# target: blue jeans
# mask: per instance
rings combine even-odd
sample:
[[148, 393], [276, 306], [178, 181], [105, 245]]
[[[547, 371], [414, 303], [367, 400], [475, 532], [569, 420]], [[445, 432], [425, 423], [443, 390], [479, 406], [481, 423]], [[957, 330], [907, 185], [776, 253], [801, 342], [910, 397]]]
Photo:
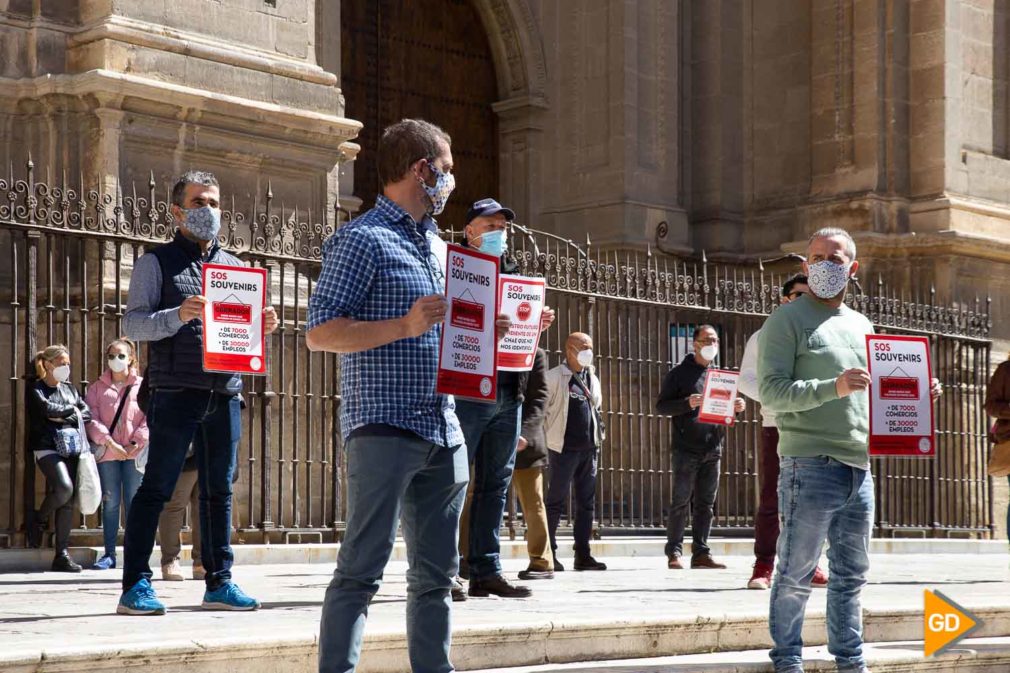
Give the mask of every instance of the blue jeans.
[[573, 532], [575, 557], [585, 557], [590, 555], [590, 540], [595, 507], [597, 467], [597, 450], [587, 451], [564, 451], [560, 453], [549, 451], [549, 486], [545, 501], [548, 523], [548, 528], [552, 552], [557, 556], [557, 539], [556, 535], [564, 505], [568, 497], [570, 488], [574, 487], [575, 505]]
[[782, 526], [777, 549], [779, 562], [771, 593], [769, 625], [774, 646], [770, 653], [776, 672], [802, 672], [802, 629], [806, 604], [810, 594], [810, 583], [818, 563], [825, 539], [829, 542], [828, 554], [830, 573], [827, 600], [828, 650], [835, 658], [839, 671], [858, 671], [865, 663], [862, 652], [863, 633], [860, 591], [865, 584], [869, 567], [869, 545], [874, 517], [874, 495], [872, 475], [868, 471], [848, 466], [828, 457], [800, 458], [782, 457], [780, 462], [779, 505]]
[[468, 476], [465, 448], [461, 445], [445, 448], [418, 438], [359, 436], [347, 440], [347, 526], [338, 556], [337, 567], [323, 602], [319, 644], [319, 673], [352, 673], [358, 663], [369, 603], [378, 590], [395, 541], [398, 521], [402, 526], [408, 557], [406, 622], [409, 657], [413, 673], [448, 673], [454, 670], [448, 659], [451, 639], [451, 588], [458, 569], [457, 532]]
[[515, 464], [516, 448], [521, 426], [521, 406], [511, 385], [498, 386], [496, 403], [492, 404], [457, 400], [456, 410], [464, 435], [469, 462], [474, 466], [473, 486], [473, 498], [470, 506], [467, 559], [472, 579], [487, 579], [501, 575], [500, 550], [500, 529], [506, 505], [507, 494]]
[[133, 498], [141, 483], [142, 473], [136, 469], [135, 460], [113, 460], [97, 463], [102, 491], [102, 524], [105, 555], [115, 557], [117, 538], [119, 530], [121, 502], [125, 505], [126, 515], [128, 516]]
[[152, 391], [147, 417], [150, 433], [150, 451], [145, 473], [128, 513], [124, 545], [123, 587], [126, 592], [141, 578], [152, 579], [149, 563], [161, 511], [172, 496], [190, 445], [194, 446], [200, 492], [200, 519], [202, 556], [208, 590], [213, 590], [230, 581], [233, 556], [230, 544], [232, 483], [240, 434], [240, 404], [238, 396], [193, 389], [157, 389]]

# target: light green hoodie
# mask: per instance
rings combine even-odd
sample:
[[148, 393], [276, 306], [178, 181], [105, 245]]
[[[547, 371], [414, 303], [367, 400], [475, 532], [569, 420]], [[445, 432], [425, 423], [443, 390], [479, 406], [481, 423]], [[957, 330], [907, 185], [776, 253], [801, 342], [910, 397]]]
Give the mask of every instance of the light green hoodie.
[[872, 324], [865, 316], [844, 306], [834, 309], [806, 295], [777, 309], [762, 327], [759, 339], [758, 379], [760, 397], [764, 406], [776, 413], [779, 436], [778, 452], [781, 456], [802, 457], [829, 456], [849, 465], [863, 467], [868, 466], [869, 392], [857, 392], [839, 399], [834, 380], [846, 369], [867, 367], [865, 336], [873, 333]]

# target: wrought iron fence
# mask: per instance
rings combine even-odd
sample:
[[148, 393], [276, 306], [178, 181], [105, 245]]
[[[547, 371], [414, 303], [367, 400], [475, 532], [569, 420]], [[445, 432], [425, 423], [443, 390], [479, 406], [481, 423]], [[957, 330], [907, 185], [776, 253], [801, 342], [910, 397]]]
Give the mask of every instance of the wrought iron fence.
[[[603, 250], [516, 225], [510, 238], [523, 274], [546, 276], [559, 320], [543, 339], [556, 365], [567, 333], [584, 330], [596, 340], [609, 434], [601, 459], [597, 516], [602, 534], [662, 531], [672, 482], [669, 420], [653, 412], [662, 377], [686, 352], [692, 326], [709, 322], [722, 331], [722, 365], [738, 367], [746, 340], [775, 306], [783, 273], [659, 255], [646, 251]], [[0, 388], [0, 433], [7, 448], [0, 451], [0, 482], [8, 488], [0, 503], [0, 543], [22, 544], [24, 513], [40, 496], [33, 462], [25, 444], [24, 396], [31, 355], [46, 343], [63, 342], [70, 348], [75, 382], [83, 388], [101, 372], [105, 343], [121, 333], [131, 266], [144, 249], [171, 237], [168, 188], [159, 190], [153, 179], [141, 190], [109, 192], [37, 178], [30, 161], [22, 178], [0, 177], [0, 245], [10, 264], [0, 264], [0, 346], [9, 354], [0, 363], [7, 385]], [[344, 465], [338, 424], [339, 374], [336, 356], [310, 352], [303, 346], [307, 301], [319, 272], [322, 244], [334, 225], [313, 223], [310, 213], [276, 208], [269, 190], [264, 199], [239, 209], [232, 201], [223, 214], [222, 244], [251, 264], [270, 269], [269, 297], [283, 320], [268, 342], [268, 376], [248, 378], [234, 518], [240, 540], [330, 539], [338, 538], [344, 522]], [[984, 391], [990, 367], [988, 304], [938, 306], [931, 292], [921, 299], [899, 298], [896, 290], [877, 284], [852, 300], [882, 330], [930, 335], [938, 374], [948, 389], [938, 412], [939, 459], [929, 461], [875, 460], [878, 488], [878, 531], [988, 534], [992, 528], [991, 487], [984, 470], [987, 451]], [[715, 528], [723, 532], [749, 532], [757, 502], [756, 480], [758, 420], [752, 404], [743, 421], [729, 431]], [[94, 535], [99, 518], [82, 516], [77, 534]], [[515, 534], [522, 524], [512, 499], [506, 525]]]

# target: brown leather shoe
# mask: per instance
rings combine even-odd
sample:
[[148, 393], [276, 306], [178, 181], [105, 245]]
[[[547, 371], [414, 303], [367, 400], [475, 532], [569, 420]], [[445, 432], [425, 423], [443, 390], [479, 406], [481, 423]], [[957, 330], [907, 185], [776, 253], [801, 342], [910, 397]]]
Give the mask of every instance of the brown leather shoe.
[[532, 596], [532, 591], [527, 587], [520, 585], [512, 585], [503, 577], [499, 575], [491, 578], [478, 580], [474, 579], [469, 580], [468, 593], [469, 597], [486, 597], [493, 595], [504, 598], [526, 598]]
[[675, 554], [668, 556], [668, 569], [675, 570], [680, 570], [685, 569], [681, 561], [681, 557]]
[[691, 569], [726, 569], [726, 565], [716, 562], [709, 553], [692, 558], [691, 565]]

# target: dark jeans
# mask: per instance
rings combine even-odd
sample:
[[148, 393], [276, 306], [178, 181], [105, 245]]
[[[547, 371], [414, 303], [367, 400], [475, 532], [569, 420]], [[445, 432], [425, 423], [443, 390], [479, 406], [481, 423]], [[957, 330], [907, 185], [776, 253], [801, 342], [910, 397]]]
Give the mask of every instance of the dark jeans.
[[472, 579], [486, 579], [501, 575], [499, 534], [514, 466], [521, 420], [520, 416], [521, 406], [510, 387], [499, 386], [495, 405], [462, 400], [456, 401], [456, 410], [465, 439], [469, 463], [474, 466], [473, 497], [469, 513], [468, 548], [466, 553]]
[[597, 450], [583, 451], [549, 452], [549, 487], [545, 502], [546, 507], [551, 548], [556, 557], [557, 547], [556, 534], [563, 506], [568, 496], [570, 487], [574, 486], [575, 501], [574, 524], [575, 556], [588, 556], [590, 552], [589, 544], [595, 507], [597, 464]]
[[150, 449], [145, 474], [128, 513], [124, 545], [123, 588], [128, 591], [141, 578], [152, 579], [149, 559], [153, 550], [159, 517], [166, 502], [171, 499], [189, 448], [198, 434], [202, 440], [194, 444], [200, 492], [200, 520], [202, 557], [208, 589], [213, 590], [230, 580], [233, 555], [230, 545], [232, 482], [240, 433], [240, 404], [238, 396], [191, 389], [158, 389], [152, 392], [147, 418], [150, 431]]
[[57, 556], [68, 549], [72, 525], [76, 474], [78, 465], [78, 457], [64, 457], [54, 454], [38, 459], [37, 463], [46, 480], [46, 495], [38, 512], [38, 522], [45, 523], [51, 514], [55, 513], [55, 531], [54, 546]]
[[692, 530], [693, 540], [692, 557], [696, 558], [711, 552], [707, 542], [710, 533], [720, 475], [720, 453], [713, 451], [698, 453], [675, 449], [673, 455], [673, 471], [674, 475], [673, 496], [667, 524], [667, 542], [665, 550], [667, 556], [681, 555], [688, 508], [691, 503], [693, 517]]
[[778, 511], [778, 493], [779, 459], [777, 452], [778, 440], [778, 430], [774, 427], [763, 427], [760, 440], [758, 473], [759, 485], [759, 504], [755, 520], [755, 538], [754, 553], [758, 563], [773, 565], [775, 560], [776, 547], [780, 531]]

